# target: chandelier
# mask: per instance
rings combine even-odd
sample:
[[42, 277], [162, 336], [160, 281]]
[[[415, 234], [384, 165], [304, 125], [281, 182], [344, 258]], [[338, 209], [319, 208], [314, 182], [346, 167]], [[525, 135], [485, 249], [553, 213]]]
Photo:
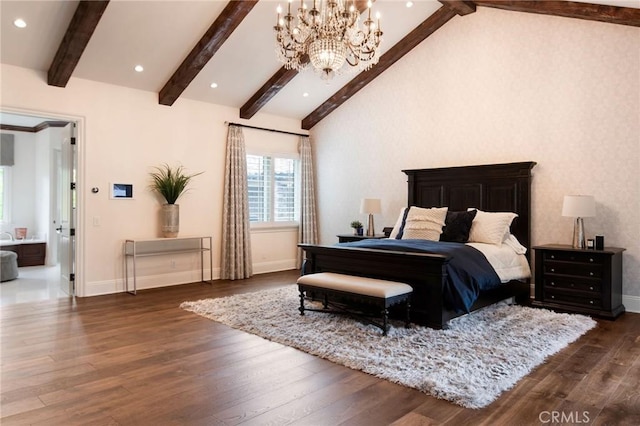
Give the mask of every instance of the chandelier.
[[[307, 68], [310, 63], [316, 71], [320, 73], [323, 79], [331, 79], [334, 74], [341, 74], [345, 69], [349, 71], [366, 71], [379, 61], [378, 49], [382, 39], [379, 13], [375, 23], [371, 17], [371, 1], [368, 2], [368, 16], [361, 29], [359, 23], [360, 13], [355, 6], [355, 0], [314, 0], [312, 9], [308, 10], [307, 5], [301, 0], [296, 17], [291, 14], [292, 0], [288, 0], [288, 13], [282, 17], [282, 8], [278, 5], [277, 14], [277, 23], [274, 28], [276, 36], [276, 51], [278, 59], [283, 63], [285, 68], [301, 71]], [[345, 62], [350, 66], [343, 68]]]

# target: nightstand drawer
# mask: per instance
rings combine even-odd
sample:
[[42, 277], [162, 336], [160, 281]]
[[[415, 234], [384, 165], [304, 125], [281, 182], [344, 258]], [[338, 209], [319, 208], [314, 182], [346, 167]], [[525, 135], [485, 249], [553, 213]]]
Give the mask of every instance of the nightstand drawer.
[[544, 274], [555, 274], [570, 275], [579, 277], [594, 278], [602, 278], [603, 274], [603, 269], [601, 264], [590, 264], [567, 262], [545, 261], [544, 264]]
[[597, 280], [575, 279], [564, 277], [558, 277], [544, 276], [544, 285], [545, 289], [550, 288], [576, 290], [596, 293], [600, 294], [601, 290], [601, 281]]
[[544, 294], [544, 300], [547, 302], [559, 303], [569, 305], [581, 306], [585, 307], [601, 309], [602, 307], [602, 300], [597, 297], [585, 297], [581, 295], [577, 295], [569, 293], [565, 293], [553, 291], [554, 290], [545, 289]]
[[559, 251], [544, 251], [543, 257], [545, 261], [559, 261], [576, 262], [588, 264], [602, 264], [604, 260], [601, 255], [598, 255], [594, 253], [577, 252]]

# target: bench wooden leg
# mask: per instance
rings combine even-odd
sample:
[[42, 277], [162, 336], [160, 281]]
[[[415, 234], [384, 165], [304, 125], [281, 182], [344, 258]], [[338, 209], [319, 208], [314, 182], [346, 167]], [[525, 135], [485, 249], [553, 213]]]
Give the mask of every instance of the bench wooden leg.
[[382, 329], [383, 333], [383, 337], [387, 335], [388, 327], [388, 313], [389, 313], [388, 309], [384, 308], [382, 312], [383, 320], [383, 325]]
[[299, 306], [300, 315], [304, 315], [305, 308], [304, 305], [304, 299], [305, 297], [304, 292], [303, 290], [299, 290], [300, 296], [300, 308]]

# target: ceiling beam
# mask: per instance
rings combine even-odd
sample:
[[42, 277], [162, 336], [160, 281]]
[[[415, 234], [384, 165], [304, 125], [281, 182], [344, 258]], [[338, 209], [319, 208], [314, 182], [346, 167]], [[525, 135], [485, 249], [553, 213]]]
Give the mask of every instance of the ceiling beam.
[[[247, 102], [240, 108], [240, 118], [247, 119], [251, 118], [263, 107], [285, 86], [299, 73], [294, 69], [288, 69], [281, 67], [257, 92], [253, 94]], [[367, 8], [368, 0], [356, 0], [355, 4], [360, 13], [364, 12]]]
[[437, 0], [441, 3], [449, 7], [457, 12], [457, 14], [463, 16], [472, 13], [476, 12], [476, 6], [473, 1], [467, 0]]
[[240, 118], [249, 119], [252, 117], [287, 84], [298, 74], [298, 71], [294, 69], [288, 69], [283, 66], [255, 93], [251, 97], [240, 109]]
[[60, 87], [65, 87], [78, 63], [106, 8], [110, 0], [99, 1], [87, 0], [81, 0], [79, 3], [48, 71], [48, 85]]
[[256, 4], [258, 0], [231, 0], [201, 39], [195, 46], [164, 86], [159, 93], [159, 104], [171, 106], [199, 73], [222, 45], [248, 14]]
[[541, 0], [534, 1], [516, 0], [509, 1], [503, 0], [474, 0], [473, 2], [478, 6], [491, 7], [506, 10], [550, 15], [596, 21], [617, 24], [640, 27], [640, 9], [569, 1]]
[[370, 69], [359, 74], [315, 110], [302, 120], [302, 129], [309, 130], [316, 124], [356, 93], [372, 81], [424, 40], [440, 28], [457, 14], [455, 10], [447, 6], [442, 6], [400, 41], [388, 50], [385, 54], [381, 56], [379, 62]]

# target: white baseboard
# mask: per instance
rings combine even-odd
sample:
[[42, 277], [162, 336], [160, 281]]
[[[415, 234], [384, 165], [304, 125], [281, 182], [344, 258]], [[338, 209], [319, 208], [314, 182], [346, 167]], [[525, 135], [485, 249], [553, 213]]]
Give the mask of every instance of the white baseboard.
[[638, 313], [640, 313], [640, 297], [636, 296], [627, 295], [623, 295], [622, 297], [623, 305], [624, 305], [627, 312]]
[[259, 274], [275, 272], [284, 271], [294, 269], [296, 269], [296, 259], [289, 259], [287, 260], [282, 260], [269, 262], [255, 263], [253, 265], [253, 274]]
[[[136, 280], [136, 286], [137, 290], [165, 287], [190, 283], [199, 282], [201, 278], [201, 269], [196, 270], [175, 272], [176, 273], [165, 273], [156, 275], [142, 276], [138, 276]], [[99, 281], [86, 283], [85, 289], [83, 297], [120, 293], [125, 291], [123, 279]], [[213, 280], [220, 280], [220, 273], [219, 269], [214, 268], [213, 273]], [[133, 291], [133, 280], [131, 276], [129, 279], [129, 291]], [[208, 270], [205, 270], [205, 280], [209, 280]]]
[[[200, 281], [202, 271], [198, 270], [184, 271], [145, 276], [138, 276], [136, 282], [137, 290], [166, 287], [196, 282]], [[114, 280], [110, 280], [87, 282], [82, 296], [86, 297], [110, 294], [120, 293], [125, 291], [124, 284], [124, 279], [118, 279]], [[277, 261], [257, 263], [253, 265], [253, 274], [261, 274], [296, 269], [296, 259], [290, 259]], [[213, 280], [220, 280], [220, 268], [214, 268], [213, 273]], [[133, 280], [130, 276], [129, 283], [129, 291], [133, 291]], [[208, 270], [205, 270], [205, 279], [208, 279]]]

